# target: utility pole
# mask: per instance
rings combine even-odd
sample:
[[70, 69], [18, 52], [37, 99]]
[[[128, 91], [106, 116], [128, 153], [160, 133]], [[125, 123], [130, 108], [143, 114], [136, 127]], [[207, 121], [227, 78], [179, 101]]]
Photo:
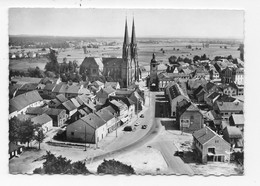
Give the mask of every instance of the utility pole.
[[86, 124], [85, 127], [85, 150], [83, 151], [87, 151], [87, 139], [86, 128]]

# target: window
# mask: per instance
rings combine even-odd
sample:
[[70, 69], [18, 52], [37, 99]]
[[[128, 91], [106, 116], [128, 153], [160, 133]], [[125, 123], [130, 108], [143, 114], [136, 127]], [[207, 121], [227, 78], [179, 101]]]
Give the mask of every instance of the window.
[[215, 143], [219, 143], [219, 140], [215, 140]]
[[71, 135], [74, 136], [74, 132], [71, 132]]
[[92, 71], [94, 75], [96, 73], [96, 69], [94, 69]]
[[193, 114], [191, 117], [190, 115], [190, 120], [193, 120], [194, 118]]
[[215, 154], [215, 148], [208, 148], [208, 153], [212, 153]]

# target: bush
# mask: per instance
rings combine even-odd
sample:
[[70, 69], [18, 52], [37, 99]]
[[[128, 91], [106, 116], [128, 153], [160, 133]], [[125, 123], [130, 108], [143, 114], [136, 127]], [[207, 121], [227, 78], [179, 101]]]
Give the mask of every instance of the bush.
[[113, 159], [114, 160], [105, 160], [98, 166], [97, 173], [100, 174], [135, 174], [135, 172], [132, 166], [127, 165]]

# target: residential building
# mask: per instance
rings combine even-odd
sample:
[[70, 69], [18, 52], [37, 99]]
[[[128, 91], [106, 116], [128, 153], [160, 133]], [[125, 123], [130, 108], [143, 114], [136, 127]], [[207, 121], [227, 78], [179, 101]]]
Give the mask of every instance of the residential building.
[[244, 115], [242, 114], [232, 114], [229, 119], [230, 126], [234, 126], [238, 128], [243, 132], [244, 130]]
[[96, 112], [95, 114], [105, 121], [106, 121], [107, 129], [107, 133], [110, 133], [115, 130], [120, 126], [120, 120], [118, 120], [118, 118], [113, 115], [105, 106], [104, 108]]
[[52, 130], [53, 124], [53, 122], [51, 117], [44, 113], [44, 114], [31, 118], [31, 120], [34, 124], [41, 125], [41, 129], [42, 128], [44, 133], [48, 132], [51, 128]]
[[229, 143], [230, 143], [232, 148], [243, 148], [243, 142], [242, 137], [243, 137], [241, 132], [240, 129], [235, 126], [228, 126], [223, 129], [223, 139], [224, 139]]
[[64, 125], [67, 120], [66, 111], [65, 109], [60, 109], [50, 108], [46, 110], [45, 113], [52, 118], [53, 122], [53, 127], [60, 127]]
[[218, 134], [208, 127], [205, 127], [193, 133], [193, 145], [200, 161], [203, 163], [212, 162], [229, 162], [230, 158], [230, 144], [223, 139]]
[[233, 114], [243, 114], [243, 103], [236, 101], [238, 102], [228, 102], [216, 101], [213, 106], [214, 111], [218, 114], [220, 114], [222, 116], [222, 120], [224, 120], [228, 121], [230, 116]]
[[16, 157], [20, 155], [23, 151], [23, 146], [21, 146], [11, 142], [9, 142], [9, 160], [13, 158], [14, 157]]
[[20, 95], [9, 100], [9, 119], [13, 117], [18, 115], [19, 114], [25, 114], [27, 109], [30, 107], [35, 107], [43, 105], [43, 100], [42, 98], [37, 91], [32, 91]]
[[178, 103], [177, 102], [176, 113], [176, 122], [180, 130], [184, 132], [193, 132], [202, 128], [203, 128], [204, 120], [203, 116], [198, 108], [192, 103], [184, 99]]

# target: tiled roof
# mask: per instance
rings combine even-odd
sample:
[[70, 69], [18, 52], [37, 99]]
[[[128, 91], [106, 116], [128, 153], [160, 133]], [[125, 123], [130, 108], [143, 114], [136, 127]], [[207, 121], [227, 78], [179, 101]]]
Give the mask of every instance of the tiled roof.
[[68, 101], [68, 99], [62, 94], [60, 94], [56, 96], [56, 99], [62, 103]]
[[25, 83], [27, 84], [23, 84], [22, 88], [21, 86], [19, 90], [28, 91], [36, 90], [36, 89], [38, 85], [38, 83]]
[[10, 112], [10, 113], [15, 111], [19, 111], [31, 104], [35, 103], [36, 102], [44, 100], [42, 98], [37, 91], [32, 91], [20, 95], [9, 100]]
[[28, 77], [15, 77], [10, 80], [18, 83], [17, 84], [32, 83], [38, 83], [36, 84], [40, 83], [40, 82], [42, 78], [38, 78]]
[[107, 58], [102, 58], [103, 60], [103, 64], [105, 65], [109, 65], [107, 64], [112, 65], [116, 65], [117, 66], [122, 64], [123, 63], [123, 59], [121, 58], [105, 57]]
[[205, 127], [201, 129], [197, 131], [196, 130], [193, 134], [193, 137], [199, 141], [202, 145], [204, 144], [214, 137], [218, 135], [208, 127]]
[[47, 123], [53, 120], [52, 119], [52, 118], [46, 114], [42, 114], [42, 115], [37, 116], [31, 119], [31, 120], [34, 124], [38, 124], [42, 125]]
[[48, 115], [58, 115], [62, 112], [66, 110], [62, 109], [58, 109], [52, 108], [48, 108], [45, 113]]
[[242, 138], [242, 134], [240, 130], [240, 129], [235, 126], [228, 126], [224, 129], [223, 134], [224, 136], [226, 132], [228, 136], [230, 138]]
[[214, 92], [212, 93], [209, 95], [208, 94], [208, 98], [213, 100], [214, 99], [221, 94], [218, 94], [220, 93]]
[[108, 109], [107, 110], [113, 114], [116, 114], [116, 111], [112, 108], [114, 107], [108, 106], [104, 108]]
[[243, 111], [243, 103], [235, 102], [221, 102], [217, 101], [216, 103], [220, 111]]
[[232, 116], [230, 117], [232, 117], [235, 124], [244, 124], [244, 115], [242, 114], [232, 114]]
[[80, 107], [80, 105], [77, 100], [76, 98], [72, 98], [71, 101], [75, 106], [76, 108]]
[[82, 120], [87, 123], [94, 128], [98, 128], [104, 125], [106, 122], [102, 119], [96, 115], [92, 113], [88, 114], [88, 115], [81, 118], [81, 120]]
[[44, 113], [47, 109], [46, 107], [31, 107], [27, 109], [26, 114], [36, 115], [40, 115]]
[[102, 90], [108, 94], [114, 93], [115, 91], [115, 89], [114, 89], [110, 86], [107, 87]]
[[61, 104], [69, 111], [71, 111], [77, 109], [76, 106], [72, 103], [73, 102], [69, 100]]
[[47, 90], [51, 91], [55, 88], [56, 84], [47, 84], [44, 88], [43, 90]]
[[110, 112], [105, 108], [104, 108], [100, 110], [95, 113], [97, 115], [104, 120], [107, 121], [112, 120], [110, 119], [114, 118], [113, 114]]

